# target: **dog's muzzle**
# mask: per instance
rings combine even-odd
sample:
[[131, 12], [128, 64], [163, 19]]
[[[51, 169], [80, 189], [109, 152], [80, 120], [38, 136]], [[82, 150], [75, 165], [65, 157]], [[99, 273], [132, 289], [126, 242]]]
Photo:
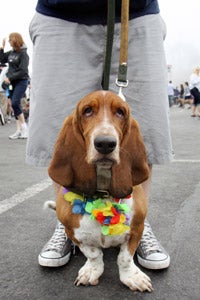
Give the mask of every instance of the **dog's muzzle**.
[[95, 138], [94, 143], [95, 149], [101, 154], [105, 154], [103, 155], [109, 154], [114, 151], [117, 145], [117, 141], [115, 137], [111, 136], [100, 135]]

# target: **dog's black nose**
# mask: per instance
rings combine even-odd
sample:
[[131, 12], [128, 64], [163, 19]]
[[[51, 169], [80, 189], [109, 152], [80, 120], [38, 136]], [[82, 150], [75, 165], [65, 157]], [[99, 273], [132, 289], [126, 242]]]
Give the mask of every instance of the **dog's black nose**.
[[116, 148], [117, 142], [116, 138], [111, 136], [107, 136], [101, 135], [103, 136], [97, 136], [94, 141], [94, 144], [95, 148], [99, 153], [104, 154], [108, 154], [110, 153]]

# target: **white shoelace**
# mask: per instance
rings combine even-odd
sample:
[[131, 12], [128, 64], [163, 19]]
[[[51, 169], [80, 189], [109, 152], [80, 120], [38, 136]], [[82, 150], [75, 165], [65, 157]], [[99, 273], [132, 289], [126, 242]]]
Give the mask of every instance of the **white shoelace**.
[[143, 250], [144, 252], [149, 254], [157, 252], [161, 252], [162, 251], [156, 238], [153, 232], [149, 223], [147, 222], [145, 222], [145, 226], [142, 238], [140, 242], [140, 246]]
[[57, 225], [55, 230], [51, 238], [46, 245], [44, 251], [50, 251], [54, 250], [58, 251], [62, 250], [63, 247], [66, 242], [66, 236], [64, 228], [64, 226], [59, 222]]

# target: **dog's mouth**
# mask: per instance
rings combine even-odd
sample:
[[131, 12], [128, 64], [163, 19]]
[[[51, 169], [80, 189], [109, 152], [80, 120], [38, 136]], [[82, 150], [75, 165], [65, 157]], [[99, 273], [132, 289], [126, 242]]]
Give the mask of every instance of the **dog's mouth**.
[[113, 164], [117, 163], [116, 160], [115, 160], [111, 158], [110, 158], [102, 157], [104, 158], [97, 159], [93, 161], [93, 164], [96, 165], [108, 166], [112, 167], [113, 165]]

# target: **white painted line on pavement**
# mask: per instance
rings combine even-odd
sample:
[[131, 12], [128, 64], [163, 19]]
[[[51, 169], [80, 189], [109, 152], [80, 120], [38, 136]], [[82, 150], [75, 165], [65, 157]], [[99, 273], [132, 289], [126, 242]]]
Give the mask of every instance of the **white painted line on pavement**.
[[46, 179], [37, 184], [35, 184], [27, 188], [23, 191], [16, 194], [9, 198], [5, 199], [2, 201], [0, 201], [0, 214], [1, 214], [12, 208], [17, 205], [27, 200], [32, 197], [41, 192], [47, 188], [51, 185], [52, 185], [52, 181], [49, 177], [48, 179]]
[[174, 159], [172, 162], [188, 163], [200, 163], [200, 160], [196, 159], [198, 160], [192, 159], [176, 159], [178, 160]]

